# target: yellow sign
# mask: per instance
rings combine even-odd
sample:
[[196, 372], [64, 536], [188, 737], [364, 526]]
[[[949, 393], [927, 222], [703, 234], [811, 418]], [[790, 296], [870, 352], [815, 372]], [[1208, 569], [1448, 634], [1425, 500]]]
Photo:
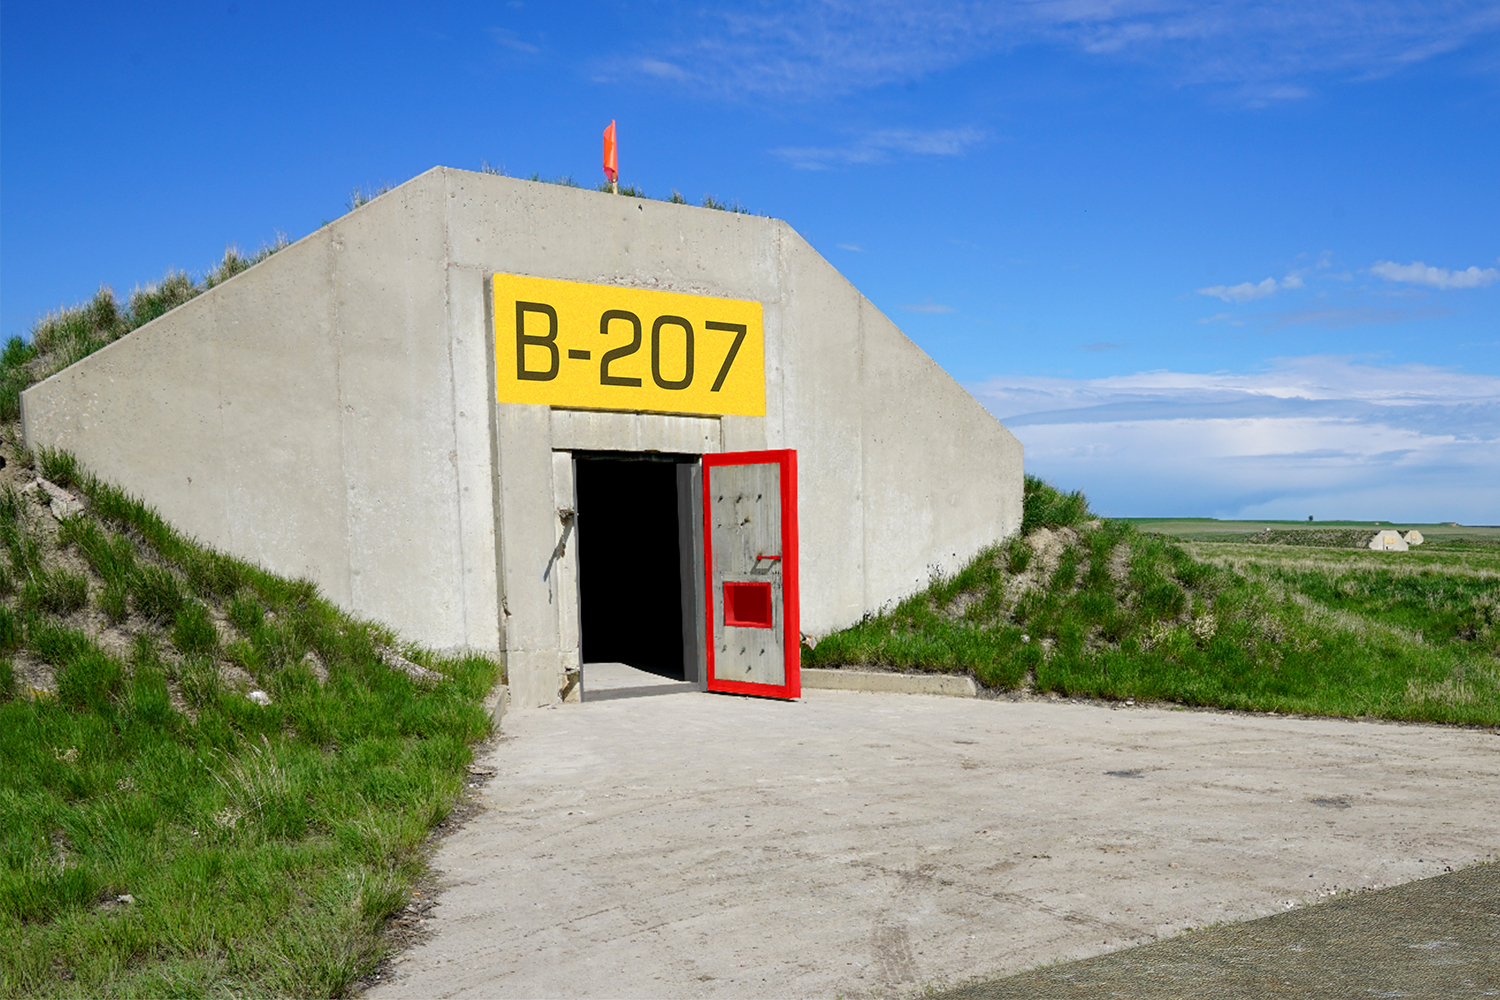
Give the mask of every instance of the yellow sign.
[[500, 274], [492, 276], [498, 401], [598, 409], [715, 415], [730, 414], [762, 416], [765, 412], [764, 338], [761, 303], [757, 302]]

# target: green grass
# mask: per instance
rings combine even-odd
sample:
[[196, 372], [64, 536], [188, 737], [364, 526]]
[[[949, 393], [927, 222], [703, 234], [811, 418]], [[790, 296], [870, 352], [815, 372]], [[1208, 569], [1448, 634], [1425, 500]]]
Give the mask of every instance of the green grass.
[[1028, 476], [1022, 535], [982, 553], [956, 575], [941, 579], [889, 611], [825, 638], [803, 656], [809, 666], [867, 665], [911, 670], [967, 672], [986, 686], [1112, 699], [1132, 698], [1236, 709], [1500, 725], [1500, 547], [1471, 539], [1447, 548], [1442, 542], [1398, 554], [1247, 541], [1215, 542], [1207, 531], [1186, 542], [1142, 531], [1128, 522], [1093, 519], [1081, 494], [1063, 494]]
[[[497, 679], [498, 666], [486, 658], [442, 659], [408, 646], [400, 651], [443, 677], [426, 687], [382, 664], [379, 649], [398, 645], [387, 629], [349, 617], [322, 599], [310, 583], [279, 577], [194, 543], [137, 500], [83, 472], [65, 453], [36, 455], [39, 471], [84, 498], [85, 512], [57, 521], [15, 488], [0, 489], [0, 562], [13, 585], [0, 601], [0, 978], [2, 996], [340, 996], [383, 954], [382, 926], [406, 902], [423, 866], [422, 844], [462, 791], [471, 744], [491, 730], [482, 700]], [[130, 640], [125, 648], [106, 644], [89, 617], [95, 608]], [[51, 671], [53, 685], [34, 690], [20, 678], [19, 659]], [[250, 690], [265, 691], [269, 706], [250, 700]]]

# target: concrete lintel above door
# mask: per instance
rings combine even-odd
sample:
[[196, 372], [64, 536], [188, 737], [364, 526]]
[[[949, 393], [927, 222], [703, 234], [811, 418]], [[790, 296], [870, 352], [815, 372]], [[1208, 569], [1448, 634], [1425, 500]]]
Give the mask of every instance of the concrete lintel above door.
[[722, 438], [719, 418], [641, 413], [578, 410], [553, 408], [551, 412], [551, 441], [553, 450], [609, 452], [648, 451], [696, 455], [722, 451]]

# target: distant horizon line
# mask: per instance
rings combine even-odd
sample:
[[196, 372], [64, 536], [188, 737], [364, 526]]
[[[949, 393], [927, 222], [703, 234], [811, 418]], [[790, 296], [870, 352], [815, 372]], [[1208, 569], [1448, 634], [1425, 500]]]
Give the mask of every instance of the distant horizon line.
[[1324, 519], [1319, 520], [1309, 519], [1305, 520], [1264, 518], [1222, 518], [1203, 516], [1163, 516], [1157, 515], [1143, 516], [1131, 515], [1127, 516], [1110, 516], [1114, 520], [1138, 522], [1143, 521], [1194, 521], [1230, 524], [1267, 524], [1343, 526], [1353, 527], [1358, 526], [1404, 525], [1415, 527], [1452, 528], [1475, 528], [1500, 529], [1500, 525], [1466, 524], [1458, 522], [1428, 522], [1385, 520]]

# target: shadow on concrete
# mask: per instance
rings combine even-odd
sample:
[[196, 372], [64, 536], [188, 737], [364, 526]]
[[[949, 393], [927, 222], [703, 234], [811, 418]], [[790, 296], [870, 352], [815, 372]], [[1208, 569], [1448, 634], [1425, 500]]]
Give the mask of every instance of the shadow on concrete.
[[690, 682], [677, 682], [675, 683], [635, 687], [606, 688], [598, 690], [591, 690], [586, 685], [582, 701], [591, 702], [687, 693], [701, 690], [697, 684]]
[[589, 662], [582, 666], [583, 686], [582, 699], [585, 703], [687, 693], [703, 690], [698, 684], [664, 676], [658, 671], [618, 662]]

